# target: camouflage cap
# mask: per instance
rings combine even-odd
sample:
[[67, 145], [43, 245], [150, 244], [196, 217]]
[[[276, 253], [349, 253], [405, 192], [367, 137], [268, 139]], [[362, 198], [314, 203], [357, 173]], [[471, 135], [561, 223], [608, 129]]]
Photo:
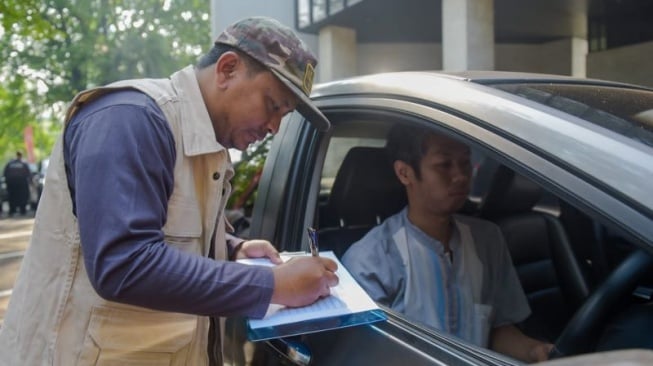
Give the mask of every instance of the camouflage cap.
[[263, 17], [251, 17], [239, 21], [226, 28], [216, 39], [215, 44], [224, 44], [232, 46], [247, 54], [264, 65], [286, 85], [300, 99], [296, 109], [320, 130], [327, 130], [330, 126], [328, 119], [320, 112], [310, 99], [311, 92], [317, 61], [304, 42], [298, 38], [292, 29], [271, 18]]

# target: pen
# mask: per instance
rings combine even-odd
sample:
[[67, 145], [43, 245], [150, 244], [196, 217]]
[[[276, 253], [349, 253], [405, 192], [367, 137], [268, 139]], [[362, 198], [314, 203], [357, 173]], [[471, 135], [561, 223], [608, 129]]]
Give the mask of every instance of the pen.
[[307, 229], [311, 254], [313, 256], [318, 256], [319, 254], [319, 248], [318, 243], [317, 234], [316, 230], [310, 227]]

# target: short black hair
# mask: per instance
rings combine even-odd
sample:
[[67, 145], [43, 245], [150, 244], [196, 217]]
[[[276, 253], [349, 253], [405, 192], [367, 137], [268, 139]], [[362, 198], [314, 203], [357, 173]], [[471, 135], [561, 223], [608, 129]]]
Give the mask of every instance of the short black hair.
[[219, 58], [226, 52], [235, 52], [243, 59], [248, 68], [249, 74], [256, 74], [260, 72], [268, 70], [264, 65], [247, 54], [232, 46], [216, 42], [209, 52], [205, 54], [201, 57], [196, 65], [197, 69], [203, 69], [216, 63]]
[[386, 151], [391, 164], [398, 160], [405, 162], [412, 167], [416, 174], [417, 178], [421, 178], [420, 163], [427, 151], [427, 139], [434, 133], [424, 128], [412, 125], [400, 124], [396, 124], [390, 130], [387, 136]]

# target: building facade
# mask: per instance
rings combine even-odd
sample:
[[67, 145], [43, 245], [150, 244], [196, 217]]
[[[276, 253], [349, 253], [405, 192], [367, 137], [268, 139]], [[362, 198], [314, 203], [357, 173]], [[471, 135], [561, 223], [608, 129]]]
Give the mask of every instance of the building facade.
[[246, 16], [255, 15], [271, 16], [296, 29], [319, 56], [318, 81], [324, 82], [350, 76], [388, 71], [421, 70], [459, 71], [464, 70], [493, 70], [534, 72], [597, 78], [653, 86], [653, 70], [649, 61], [653, 55], [653, 2], [649, 0], [327, 0], [244, 0], [238, 1], [212, 0], [213, 28], [214, 35], [230, 23]]

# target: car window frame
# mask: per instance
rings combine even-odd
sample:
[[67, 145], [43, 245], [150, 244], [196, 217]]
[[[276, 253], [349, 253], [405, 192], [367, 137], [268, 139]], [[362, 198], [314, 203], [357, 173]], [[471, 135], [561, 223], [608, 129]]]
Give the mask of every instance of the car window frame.
[[[327, 115], [331, 113], [356, 111], [360, 113], [366, 110], [372, 113], [404, 113], [420, 120], [423, 125], [433, 127], [442, 132], [463, 140], [486, 156], [537, 182], [545, 189], [585, 212], [608, 227], [622, 232], [632, 241], [653, 253], [653, 227], [649, 224], [651, 219], [646, 211], [642, 212], [640, 207], [631, 205], [630, 201], [599, 184], [593, 179], [588, 177], [581, 171], [552, 157], [547, 153], [517, 138], [489, 126], [500, 122], [493, 119], [490, 124], [473, 116], [434, 104], [421, 104], [415, 101], [400, 99], [392, 99], [381, 96], [340, 97], [319, 101], [319, 105]], [[489, 114], [487, 118], [496, 118], [496, 114]], [[342, 109], [345, 102], [349, 109]], [[338, 106], [335, 110], [329, 108]]]
[[[404, 114], [418, 123], [462, 139], [487, 156], [526, 176], [585, 212], [591, 213], [593, 218], [630, 234], [635, 241], [651, 250], [650, 240], [640, 240], [639, 234], [650, 220], [623, 202], [578, 176], [568, 167], [551, 160], [549, 156], [526, 144], [522, 144], [512, 136], [505, 136], [483, 123], [460, 112], [440, 109], [437, 105], [424, 105], [408, 100], [399, 100], [374, 96], [353, 97], [349, 96], [345, 99], [331, 98], [320, 103], [321, 108], [335, 127], [341, 122], [339, 117], [354, 113], [394, 117], [399, 113]], [[268, 223], [252, 230], [253, 237], [261, 237], [272, 241], [281, 250], [307, 250], [308, 246], [304, 228], [313, 224], [315, 218], [320, 188], [321, 169], [333, 129], [325, 133], [316, 130], [299, 115], [294, 114], [288, 121], [284, 121], [280, 132], [273, 142], [273, 155], [274, 164], [266, 164], [261, 181], [267, 192], [261, 196], [272, 194], [276, 197], [267, 197], [268, 201], [276, 201], [277, 208], [265, 210], [255, 206], [253, 218], [254, 224], [263, 215], [267, 215]], [[398, 315], [390, 327], [398, 327], [407, 333], [419, 330], [418, 326]], [[434, 344], [451, 338], [436, 332], [426, 332], [423, 336]], [[470, 345], [461, 348], [471, 355], [479, 352]], [[273, 185], [264, 181], [273, 180], [277, 190], [268, 189]], [[489, 355], [496, 357], [491, 350], [487, 350]], [[288, 176], [281, 176], [284, 171], [289, 172]]]

